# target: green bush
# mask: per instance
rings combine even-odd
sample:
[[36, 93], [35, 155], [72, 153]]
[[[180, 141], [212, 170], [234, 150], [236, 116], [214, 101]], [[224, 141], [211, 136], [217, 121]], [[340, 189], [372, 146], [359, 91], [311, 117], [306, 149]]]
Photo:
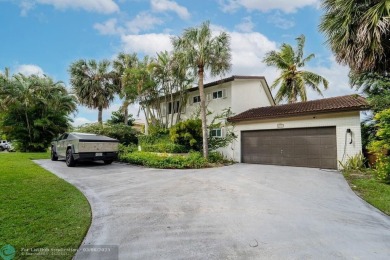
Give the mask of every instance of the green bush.
[[208, 159], [209, 162], [212, 163], [223, 163], [227, 161], [221, 153], [216, 151], [211, 151], [213, 152], [209, 152]]
[[382, 180], [386, 182], [390, 182], [390, 159], [388, 155], [386, 155], [390, 149], [390, 109], [386, 109], [377, 113], [374, 118], [376, 120], [377, 124], [376, 123], [377, 130], [376, 134], [377, 140], [372, 141], [369, 146], [369, 150], [377, 155], [378, 158], [376, 166], [376, 170], [374, 172], [378, 179]]
[[118, 155], [119, 159], [121, 156], [128, 155], [126, 154], [132, 153], [136, 151], [138, 151], [138, 146], [135, 144], [123, 145], [125, 144], [119, 144], [119, 148]]
[[124, 125], [125, 124], [105, 124], [94, 123], [90, 124], [86, 124], [81, 126], [75, 129], [78, 132], [91, 133], [108, 136], [112, 138], [118, 139], [120, 143], [127, 145], [131, 144], [135, 144], [138, 142], [137, 135], [137, 131], [132, 128], [132, 127]]
[[343, 172], [347, 173], [354, 172], [354, 171], [359, 172], [363, 171], [366, 167], [365, 166], [365, 162], [366, 160], [362, 153], [359, 153], [354, 156], [350, 157], [348, 157], [347, 161], [344, 163], [343, 164], [340, 160], [339, 163]]
[[189, 120], [182, 121], [171, 127], [170, 132], [170, 138], [174, 143], [179, 144], [185, 147], [189, 150], [201, 151], [203, 145], [202, 140], [202, 121], [199, 119], [187, 119]]
[[209, 165], [206, 159], [204, 159], [201, 153], [197, 152], [192, 152], [187, 155], [171, 155], [173, 156], [165, 155], [159, 155], [155, 153], [147, 152], [134, 152], [126, 155], [121, 156], [120, 159], [125, 162], [133, 164], [141, 165], [149, 167], [157, 168], [172, 169], [178, 169], [201, 168], [208, 167]]
[[142, 151], [149, 152], [168, 153], [184, 153], [188, 152], [188, 149], [185, 147], [181, 145], [172, 143], [168, 143], [162, 142], [163, 143], [151, 144], [147, 144], [141, 145], [141, 147]]

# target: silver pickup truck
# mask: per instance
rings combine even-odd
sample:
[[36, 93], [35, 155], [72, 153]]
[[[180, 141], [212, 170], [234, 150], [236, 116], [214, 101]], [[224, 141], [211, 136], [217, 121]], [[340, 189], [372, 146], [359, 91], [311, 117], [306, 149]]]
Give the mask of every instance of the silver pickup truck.
[[65, 133], [51, 142], [51, 160], [56, 161], [59, 159], [65, 159], [67, 167], [74, 167], [78, 161], [90, 161], [103, 160], [105, 164], [110, 164], [117, 158], [119, 141], [112, 138], [100, 135], [85, 133], [78, 133], [75, 132], [71, 133]]

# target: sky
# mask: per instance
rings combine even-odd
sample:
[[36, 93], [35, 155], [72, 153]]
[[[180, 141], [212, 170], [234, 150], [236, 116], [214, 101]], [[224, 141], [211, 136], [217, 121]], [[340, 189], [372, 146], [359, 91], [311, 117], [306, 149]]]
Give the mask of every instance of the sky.
[[[267, 52], [278, 49], [283, 42], [296, 46], [296, 38], [303, 33], [306, 37], [305, 56], [314, 52], [315, 58], [306, 65], [305, 69], [318, 73], [329, 81], [329, 90], [323, 91], [324, 97], [329, 97], [356, 93], [348, 84], [348, 67], [338, 64], [326, 43], [324, 35], [317, 30], [323, 12], [319, 0], [202, 0], [195, 1], [175, 0], [0, 0], [0, 59], [0, 71], [7, 67], [14, 73], [47, 75], [58, 81], [62, 81], [70, 88], [68, 69], [70, 64], [79, 59], [114, 59], [119, 52], [138, 53], [139, 57], [146, 55], [154, 57], [158, 51], [172, 50], [171, 37], [181, 35], [185, 28], [198, 26], [205, 21], [210, 21], [212, 30], [216, 32], [225, 31], [231, 36], [232, 70], [219, 78], [228, 77], [232, 75], [252, 75], [265, 76], [270, 86], [279, 73], [276, 69], [265, 65], [262, 61]], [[97, 121], [97, 111], [80, 106], [74, 117], [74, 126]], [[108, 109], [104, 111], [103, 120], [110, 118], [112, 111], [117, 111], [121, 103], [118, 97]], [[133, 104], [129, 109], [136, 119], [143, 120], [143, 115], [137, 116], [139, 108]], [[316, 92], [308, 91], [309, 100], [321, 98]], [[217, 78], [206, 77], [206, 83]]]

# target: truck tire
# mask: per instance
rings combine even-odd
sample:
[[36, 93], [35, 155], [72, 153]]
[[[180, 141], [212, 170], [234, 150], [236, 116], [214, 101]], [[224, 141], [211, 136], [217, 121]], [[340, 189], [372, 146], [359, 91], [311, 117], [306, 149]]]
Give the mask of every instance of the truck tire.
[[53, 161], [57, 161], [58, 159], [58, 157], [56, 153], [53, 149], [53, 146], [51, 149], [51, 160]]
[[76, 165], [76, 161], [75, 161], [72, 153], [72, 149], [70, 148], [68, 148], [66, 152], [66, 165], [69, 167], [74, 167]]
[[111, 164], [112, 164], [113, 160], [104, 160], [104, 164], [108, 165]]

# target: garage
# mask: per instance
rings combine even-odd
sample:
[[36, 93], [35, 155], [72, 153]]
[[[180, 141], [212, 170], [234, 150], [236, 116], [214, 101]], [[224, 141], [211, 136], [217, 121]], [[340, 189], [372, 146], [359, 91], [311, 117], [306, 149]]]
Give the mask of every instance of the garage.
[[238, 162], [247, 163], [307, 167], [327, 169], [338, 169], [342, 166], [339, 162], [345, 163], [350, 158], [362, 152], [362, 146], [360, 122], [360, 111], [367, 110], [369, 106], [363, 97], [356, 95], [349, 95], [304, 102], [253, 108], [228, 118], [228, 121], [234, 124], [234, 131], [237, 137], [230, 147], [222, 151], [227, 156]]
[[329, 169], [337, 169], [337, 155], [336, 132], [336, 127], [319, 127], [315, 128], [282, 129], [272, 130], [244, 131], [241, 134], [241, 150], [242, 162], [247, 163], [265, 164], [291, 166], [311, 167]]

